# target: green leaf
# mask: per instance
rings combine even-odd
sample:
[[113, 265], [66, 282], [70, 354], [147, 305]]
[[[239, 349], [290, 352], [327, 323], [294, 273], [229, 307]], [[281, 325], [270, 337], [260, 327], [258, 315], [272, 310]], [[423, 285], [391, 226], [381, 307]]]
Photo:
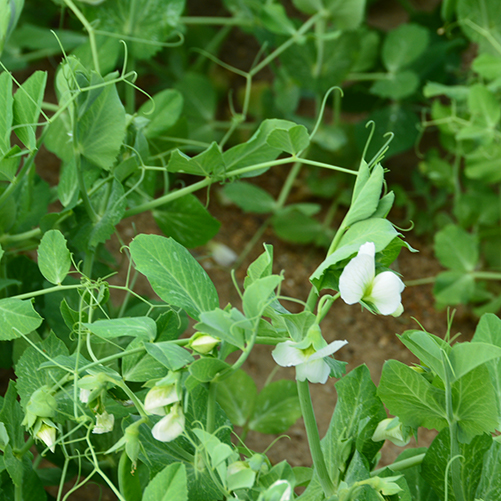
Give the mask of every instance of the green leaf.
[[[165, 365], [161, 363], [156, 359], [147, 353], [141, 352], [128, 355], [125, 353], [122, 359], [121, 374], [126, 381], [138, 382], [142, 382], [154, 379], [160, 379], [165, 377], [166, 372]], [[142, 347], [144, 346], [141, 338], [135, 338], [127, 347], [127, 351]]]
[[156, 336], [156, 323], [152, 318], [146, 317], [130, 317], [126, 318], [119, 318], [99, 320], [92, 323], [83, 323], [84, 326], [97, 336], [103, 339], [113, 339], [124, 336], [129, 336], [142, 339], [146, 341], [153, 341]]
[[[226, 168], [227, 173], [246, 167], [265, 162], [269, 162], [275, 160], [280, 153], [279, 149], [270, 146], [267, 142], [268, 135], [274, 130], [278, 128], [287, 130], [297, 125], [293, 122], [277, 119], [267, 119], [262, 122], [258, 129], [246, 143], [240, 144], [233, 147], [223, 153], [223, 158]], [[266, 171], [270, 167], [264, 167], [261, 169], [251, 171], [241, 177], [250, 177], [259, 175]]]
[[436, 256], [442, 265], [453, 270], [460, 271], [473, 271], [478, 261], [478, 240], [476, 236], [467, 232], [457, 225], [450, 224], [435, 234], [435, 243], [434, 247]]
[[268, 433], [272, 434], [285, 432], [301, 416], [301, 412], [296, 383], [289, 380], [282, 380], [271, 383], [264, 387], [257, 397], [255, 407], [249, 422], [249, 428], [262, 433]]
[[466, 161], [465, 174], [469, 179], [478, 180], [491, 184], [501, 182], [501, 171], [497, 160], [501, 154], [501, 145], [494, 143], [488, 146], [478, 149], [467, 156]]
[[41, 324], [43, 320], [38, 313], [34, 309], [31, 300], [23, 300], [12, 298], [5, 299], [0, 299], [0, 340], [3, 341], [15, 339], [28, 334], [38, 328]]
[[16, 127], [14, 130], [19, 139], [28, 149], [32, 150], [36, 148], [36, 138], [35, 134], [40, 113], [47, 79], [47, 72], [40, 71], [36, 71], [28, 78], [16, 92], [14, 96], [14, 104], [13, 108], [14, 112], [13, 121], [13, 125], [21, 125], [21, 127]]
[[202, 357], [191, 364], [189, 368], [190, 373], [194, 378], [203, 383], [210, 382], [217, 376], [224, 371], [230, 368], [231, 366], [225, 362], [221, 360], [216, 358]]
[[429, 37], [428, 30], [419, 25], [408, 23], [399, 26], [388, 34], [383, 44], [382, 51], [382, 59], [385, 66], [389, 71], [394, 72], [409, 65], [417, 59], [424, 51], [428, 45]]
[[215, 236], [219, 230], [221, 223], [211, 216], [207, 210], [193, 194], [188, 194], [164, 205], [158, 210], [153, 211], [153, 215], [157, 224], [164, 234], [173, 238], [185, 247], [190, 248], [197, 247], [205, 244]]
[[202, 312], [200, 316], [200, 322], [194, 326], [199, 331], [209, 334], [241, 349], [245, 348], [246, 331], [251, 329], [252, 325], [241, 312], [234, 308], [228, 311], [217, 309], [207, 312]]
[[499, 55], [495, 55], [487, 53], [482, 53], [477, 56], [472, 63], [472, 69], [482, 77], [490, 80], [494, 80], [500, 75], [501, 71], [501, 58]]
[[269, 244], [263, 244], [265, 250], [254, 262], [250, 264], [247, 270], [247, 274], [244, 281], [244, 288], [247, 288], [251, 284], [257, 280], [266, 276], [270, 276], [272, 274], [273, 256], [273, 246]]
[[453, 347], [449, 355], [450, 360], [453, 371], [453, 381], [459, 379], [470, 371], [474, 369], [478, 366], [494, 360], [501, 357], [501, 347], [488, 343], [484, 343], [477, 340], [475, 343], [464, 342], [462, 343], [456, 343]]
[[185, 0], [170, 0], [167, 5], [162, 1], [140, 0], [136, 2], [117, 0], [109, 0], [96, 7], [88, 7], [85, 11], [89, 19], [99, 22], [100, 30], [113, 32], [118, 38], [126, 41], [129, 52], [134, 59], [139, 60], [149, 59], [162, 49], [163, 44], [178, 27], [179, 19], [184, 9]]
[[154, 95], [151, 101], [149, 101], [142, 105], [138, 111], [138, 115], [150, 120], [145, 129], [145, 136], [150, 139], [157, 137], [163, 134], [176, 123], [181, 115], [183, 104], [183, 97], [181, 93], [174, 89], [166, 89]]
[[[415, 501], [440, 501], [432, 487], [423, 478], [420, 473], [421, 466], [419, 464], [410, 468], [407, 468], [400, 472], [394, 472], [394, 474], [403, 474], [408, 486], [410, 494], [410, 500]], [[394, 462], [402, 461], [427, 452], [427, 448], [423, 447], [418, 448], [405, 449], [397, 458]], [[390, 464], [387, 468], [391, 468]]]
[[458, 441], [465, 443], [471, 442], [472, 438], [485, 432], [490, 433], [499, 425], [495, 391], [488, 370], [485, 366], [478, 366], [456, 381], [452, 386], [453, 409], [455, 418], [458, 420]]
[[[450, 459], [450, 436], [449, 429], [445, 428], [439, 433], [430, 446], [422, 463], [421, 468], [421, 474], [424, 479], [436, 492], [441, 499], [445, 499], [444, 485], [446, 476], [446, 470], [448, 473], [448, 496], [449, 501], [454, 501], [456, 499], [452, 482], [452, 468], [448, 467]], [[492, 443], [492, 438], [488, 435], [484, 434], [476, 437], [472, 440], [470, 444], [459, 444], [459, 454], [463, 456], [454, 460], [460, 462], [460, 475], [459, 477], [460, 485], [455, 487], [460, 488], [463, 493], [464, 499], [471, 500], [476, 499], [475, 492], [480, 481], [484, 455], [490, 447]]]
[[2, 157], [8, 153], [11, 149], [11, 144], [10, 140], [13, 121], [14, 116], [13, 111], [12, 82], [11, 75], [5, 71], [0, 74], [0, 157]]
[[279, 35], [294, 35], [296, 30], [292, 21], [288, 18], [284, 6], [279, 3], [265, 3], [259, 15], [259, 19], [268, 30]]
[[371, 93], [383, 98], [389, 98], [395, 100], [402, 99], [410, 96], [415, 93], [419, 86], [419, 77], [414, 71], [408, 70], [388, 74], [386, 79], [382, 80], [377, 80], [372, 86], [370, 90]]
[[482, 124], [490, 128], [495, 127], [501, 117], [501, 110], [499, 107], [499, 102], [495, 95], [485, 86], [479, 83], [471, 86], [469, 90], [468, 101], [469, 109], [474, 118], [480, 118]]
[[257, 388], [255, 383], [251, 377], [243, 370], [238, 370], [229, 377], [218, 383], [216, 397], [217, 401], [228, 417], [233, 425], [238, 426], [244, 426], [250, 417], [255, 405], [257, 397]]
[[[456, 10], [457, 20], [461, 28], [471, 41], [479, 43], [481, 53], [487, 48], [487, 52], [492, 52], [491, 37], [497, 38], [501, 33], [501, 3], [490, 0], [483, 0], [480, 2], [476, 0], [457, 0], [457, 5]], [[489, 33], [489, 37], [485, 36]]]
[[224, 186], [222, 193], [239, 207], [246, 212], [251, 212], [261, 214], [270, 213], [274, 211], [276, 203], [273, 197], [267, 192], [258, 186], [245, 182], [237, 181]]
[[78, 152], [96, 165], [106, 170], [110, 170], [120, 150], [125, 134], [126, 121], [125, 116], [125, 110], [121, 102], [115, 84], [107, 84], [101, 91], [98, 96], [88, 107], [78, 120], [75, 127], [75, 146]]
[[322, 242], [322, 237], [325, 237], [324, 241], [328, 241], [326, 236], [325, 229], [320, 222], [301, 211], [293, 205], [284, 208], [274, 214], [271, 220], [275, 232], [281, 239], [295, 243], [304, 244], [314, 242]]
[[287, 129], [282, 129], [278, 128], [271, 131], [266, 140], [267, 144], [274, 148], [279, 149], [292, 155], [296, 155], [309, 146], [310, 138], [307, 129], [302, 125], [297, 125]]
[[451, 349], [449, 345], [439, 337], [423, 331], [410, 330], [399, 336], [400, 341], [422, 362], [431, 369], [443, 380], [445, 380], [445, 375], [442, 358], [442, 350], [449, 356]]
[[459, 271], [447, 271], [439, 274], [436, 278], [433, 290], [433, 293], [437, 302], [441, 305], [453, 305], [461, 303], [465, 304], [469, 302], [473, 295], [475, 287], [475, 281], [472, 275]]
[[56, 285], [60, 285], [69, 272], [71, 265], [71, 254], [67, 247], [66, 239], [59, 230], [50, 230], [43, 235], [38, 250], [38, 265], [43, 276], [50, 282]]
[[[473, 345], [478, 342], [483, 343], [489, 343], [499, 348], [501, 347], [501, 319], [491, 313], [483, 315], [478, 324], [471, 344]], [[490, 378], [495, 390], [499, 415], [498, 420], [501, 424], [501, 359], [496, 359], [485, 363], [488, 369], [491, 377]]]
[[445, 392], [429, 383], [423, 376], [404, 364], [395, 360], [385, 361], [378, 390], [378, 394], [391, 414], [399, 417], [403, 424], [415, 428], [421, 426], [431, 429], [441, 429], [447, 424], [445, 406]]
[[272, 275], [257, 280], [248, 286], [243, 295], [243, 308], [246, 316], [255, 326], [265, 310], [276, 298], [274, 291], [283, 280], [282, 276]]
[[169, 172], [183, 173], [197, 175], [206, 177], [212, 175], [218, 176], [225, 171], [225, 162], [217, 142], [212, 142], [210, 146], [203, 152], [193, 157], [189, 157], [179, 150], [175, 150], [171, 155], [167, 168]]
[[189, 353], [188, 351], [177, 345], [171, 342], [167, 341], [166, 342], [152, 343], [144, 343], [147, 352], [154, 358], [161, 363], [171, 371], [176, 371], [184, 367], [194, 361], [193, 357]]
[[357, 253], [361, 245], [367, 242], [374, 242], [377, 253], [383, 251], [399, 234], [388, 220], [379, 218], [377, 219], [368, 219], [354, 224], [343, 236], [336, 250], [323, 261], [311, 276], [310, 280], [315, 287], [319, 290], [326, 288], [333, 288], [337, 287], [337, 281], [333, 275], [336, 265], [342, 261]]
[[[26, 349], [16, 364], [15, 370], [17, 377], [17, 387], [23, 409], [25, 409], [30, 399], [32, 393], [45, 385], [52, 387], [55, 381], [59, 381], [68, 372], [58, 367], [39, 370], [40, 366], [49, 360], [53, 360], [60, 356], [68, 357], [68, 350], [62, 341], [57, 338], [55, 334], [51, 333], [45, 340], [37, 344], [39, 350], [31, 346]], [[72, 369], [73, 371], [75, 366], [73, 362]]]
[[215, 287], [206, 273], [200, 265], [185, 248], [174, 240], [155, 235], [138, 235], [130, 244], [131, 255], [136, 265], [137, 270], [146, 275], [154, 290], [164, 301], [184, 309], [193, 319], [199, 319], [200, 313], [218, 308], [218, 297]]
[[154, 477], [146, 487], [143, 496], [142, 501], [187, 501], [188, 497], [186, 471], [184, 464], [180, 463], [174, 463], [167, 466]]
[[483, 458], [483, 465], [479, 483], [475, 495], [475, 499], [481, 499], [484, 501], [496, 501], [501, 498], [501, 445], [498, 441], [493, 441], [491, 447], [485, 454]]
[[17, 399], [16, 383], [10, 379], [7, 391], [4, 396], [2, 408], [0, 412], [0, 421], [3, 425], [8, 437], [8, 443], [14, 448], [19, 448], [23, 447], [25, 443], [24, 436], [24, 430], [20, 424], [24, 418], [24, 413]]

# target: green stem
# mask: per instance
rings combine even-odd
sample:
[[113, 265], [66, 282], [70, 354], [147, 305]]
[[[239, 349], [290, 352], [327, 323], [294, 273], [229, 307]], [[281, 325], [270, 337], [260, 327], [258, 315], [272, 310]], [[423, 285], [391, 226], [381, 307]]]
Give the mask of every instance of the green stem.
[[13, 243], [20, 242], [32, 239], [37, 239], [42, 236], [42, 232], [40, 228], [34, 228], [34, 229], [21, 233], [14, 235], [4, 234], [0, 236], [0, 243], [6, 245], [12, 244]]
[[94, 30], [92, 26], [85, 17], [79, 9], [75, 5], [72, 0], [63, 0], [66, 4], [79, 20], [82, 24], [88, 33], [91, 50], [94, 66], [96, 71], [100, 74], [100, 70], [98, 54], [97, 47]]
[[207, 416], [206, 431], [209, 433], [213, 433], [215, 429], [215, 421], [216, 403], [217, 383], [211, 382], [209, 384], [209, 388], [207, 406]]
[[235, 17], [221, 17], [213, 16], [215, 17], [189, 16], [183, 16], [178, 19], [181, 24], [196, 25], [209, 25], [232, 26], [249, 26], [253, 23], [249, 20], [243, 19], [239, 19]]
[[426, 454], [422, 453], [404, 460], [398, 461], [385, 467], [375, 470], [370, 473], [371, 478], [377, 476], [381, 473], [387, 468], [389, 468], [395, 472], [402, 471], [417, 465], [421, 464]]
[[64, 285], [56, 286], [32, 292], [22, 294], [14, 296], [12, 298], [24, 300], [22, 299], [31, 299], [31, 298], [63, 290], [67, 290], [80, 288], [83, 286], [80, 284], [76, 284], [74, 285]]
[[[125, 98], [126, 106], [125, 106], [127, 113], [133, 115], [135, 111], [136, 101], [136, 88], [132, 85], [126, 84], [125, 94]], [[128, 66], [130, 71], [135, 71], [136, 67], [136, 63], [135, 59], [131, 56], [129, 56]]]
[[309, 381], [297, 381], [298, 394], [307, 435], [309, 445], [314, 467], [317, 473], [326, 498], [333, 496], [335, 492], [333, 483], [328, 473], [321, 447], [319, 434], [311, 399], [308, 382]]
[[436, 277], [426, 277], [420, 279], [405, 281], [405, 286], [417, 286], [422, 285], [431, 284], [435, 283], [436, 279]]
[[180, 189], [158, 198], [137, 206], [125, 212], [124, 219], [155, 208], [177, 199], [183, 196], [208, 186], [213, 181], [209, 178], [204, 178], [204, 179], [187, 187]]
[[304, 33], [306, 33], [317, 21], [323, 14], [319, 12], [306, 21], [289, 39], [276, 49], [251, 70], [249, 73], [252, 77], [264, 68], [292, 45], [299, 41]]
[[79, 186], [80, 192], [83, 202], [85, 208], [88, 216], [93, 224], [94, 224], [98, 221], [98, 217], [93, 207], [91, 202], [86, 188], [85, 181], [83, 174], [83, 171], [81, 167], [81, 158], [79, 153], [75, 151], [74, 153], [75, 157], [75, 161]]
[[16, 457], [21, 458], [29, 451], [34, 444], [34, 438], [30, 436], [28, 440], [26, 442], [21, 448], [17, 449], [13, 449], [13, 453]]
[[[442, 363], [444, 370], [444, 380], [445, 398], [447, 421], [448, 421], [450, 437], [450, 458], [452, 462], [450, 466], [453, 488], [456, 501], [465, 501], [461, 484], [461, 462], [456, 460], [457, 456], [460, 456], [459, 445], [457, 437], [457, 421], [454, 415], [452, 392], [451, 372], [450, 363], [447, 356], [443, 350], [441, 350], [442, 359]], [[448, 478], [446, 478], [446, 482], [448, 482]]]

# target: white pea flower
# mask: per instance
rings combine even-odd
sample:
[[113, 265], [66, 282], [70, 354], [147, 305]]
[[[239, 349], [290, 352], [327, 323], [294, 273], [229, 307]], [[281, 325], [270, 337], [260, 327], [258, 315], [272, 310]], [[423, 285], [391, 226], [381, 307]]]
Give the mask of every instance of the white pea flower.
[[326, 342], [321, 335], [319, 325], [314, 325], [309, 331], [306, 337], [301, 342], [287, 341], [277, 344], [272, 353], [273, 358], [277, 364], [284, 367], [296, 366], [296, 379], [300, 381], [305, 381], [306, 379], [312, 383], [320, 383], [325, 384], [330, 374], [330, 367], [323, 359], [331, 355], [347, 344], [346, 340], [342, 341], [338, 340], [328, 344]]
[[152, 430], [152, 434], [155, 439], [162, 442], [169, 442], [175, 439], [183, 433], [185, 425], [185, 416], [179, 403], [175, 403], [171, 408], [168, 414], [155, 424]]
[[97, 434], [102, 434], [110, 432], [113, 430], [114, 422], [114, 415], [104, 411], [102, 414], [98, 413], [96, 415], [96, 424], [92, 432], [92, 433]]
[[375, 244], [372, 242], [367, 242], [361, 245], [357, 256], [350, 261], [341, 274], [339, 281], [339, 291], [343, 300], [350, 305], [359, 302], [374, 306], [382, 315], [388, 315], [399, 316], [403, 311], [403, 307], [401, 303], [401, 293], [404, 289], [404, 285], [402, 281], [395, 273], [388, 271], [375, 275]]
[[79, 398], [82, 403], [89, 403], [89, 397], [91, 393], [91, 391], [87, 389], [81, 388], [80, 389]]
[[152, 387], [147, 394], [145, 398], [144, 408], [148, 413], [162, 416], [166, 415], [165, 407], [173, 403], [178, 402], [181, 398], [177, 390], [177, 384], [169, 384], [167, 385], [161, 385]]
[[36, 434], [36, 438], [40, 439], [53, 453], [55, 452], [56, 434], [56, 428], [45, 423], [43, 423]]

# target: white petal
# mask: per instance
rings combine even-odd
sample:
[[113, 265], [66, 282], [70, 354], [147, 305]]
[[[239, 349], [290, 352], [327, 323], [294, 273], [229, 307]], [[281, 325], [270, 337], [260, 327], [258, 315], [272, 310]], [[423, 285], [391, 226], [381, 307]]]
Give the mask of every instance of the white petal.
[[101, 414], [96, 414], [96, 424], [92, 432], [92, 433], [97, 434], [102, 434], [107, 433], [112, 431], [114, 426], [114, 415], [105, 411]]
[[303, 381], [307, 379], [312, 383], [320, 383], [325, 384], [328, 378], [330, 373], [330, 369], [328, 365], [322, 359], [312, 360], [311, 359], [307, 362], [303, 363], [296, 366], [296, 380]]
[[374, 280], [372, 290], [370, 296], [363, 298], [376, 306], [380, 313], [384, 315], [389, 315], [395, 312], [399, 307], [401, 303], [401, 293], [404, 289], [404, 285], [400, 278], [395, 273], [387, 271], [376, 276]]
[[375, 256], [375, 246], [374, 242], [367, 242], [359, 247], [358, 255], [365, 254], [371, 256], [373, 259]]
[[153, 426], [152, 433], [153, 437], [157, 440], [163, 442], [168, 442], [173, 440], [180, 436], [184, 430], [185, 420], [184, 414], [180, 411], [178, 412], [172, 411]]
[[331, 355], [340, 349], [349, 342], [345, 340], [336, 340], [312, 355], [310, 357], [307, 361], [311, 361], [326, 357]]
[[148, 392], [145, 398], [144, 407], [146, 411], [152, 414], [165, 415], [163, 407], [176, 402], [180, 400], [175, 384], [164, 386], [153, 386]]
[[284, 341], [286, 342], [279, 343], [272, 352], [272, 356], [277, 364], [284, 367], [295, 366], [304, 362], [307, 358], [302, 351], [294, 347], [295, 343], [292, 341]]
[[367, 289], [371, 284], [374, 278], [375, 272], [375, 266], [374, 257], [366, 253], [359, 254], [351, 260], [345, 268], [342, 273], [339, 280], [339, 291], [343, 300], [348, 304], [354, 304], [360, 301], [363, 297]]

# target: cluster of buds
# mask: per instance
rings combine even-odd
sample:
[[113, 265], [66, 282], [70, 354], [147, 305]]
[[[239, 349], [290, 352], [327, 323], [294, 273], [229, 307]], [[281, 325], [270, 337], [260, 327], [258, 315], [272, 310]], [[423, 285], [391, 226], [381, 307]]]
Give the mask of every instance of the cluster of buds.
[[185, 418], [181, 402], [182, 398], [182, 393], [179, 373], [171, 372], [168, 376], [157, 382], [149, 391], [146, 396], [144, 404], [144, 408], [147, 413], [164, 417], [156, 423], [152, 429], [152, 434], [155, 439], [162, 442], [169, 442], [175, 439], [183, 433], [185, 425]]

